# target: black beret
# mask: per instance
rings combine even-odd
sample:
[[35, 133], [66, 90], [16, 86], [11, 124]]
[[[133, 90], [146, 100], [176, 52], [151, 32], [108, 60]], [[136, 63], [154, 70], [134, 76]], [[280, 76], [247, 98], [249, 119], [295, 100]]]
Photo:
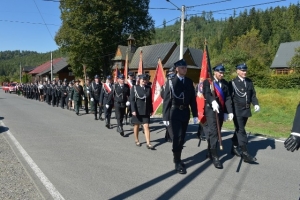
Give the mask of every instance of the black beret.
[[183, 59], [180, 60], [174, 63], [175, 68], [176, 67], [183, 66], [187, 66], [186, 61]]

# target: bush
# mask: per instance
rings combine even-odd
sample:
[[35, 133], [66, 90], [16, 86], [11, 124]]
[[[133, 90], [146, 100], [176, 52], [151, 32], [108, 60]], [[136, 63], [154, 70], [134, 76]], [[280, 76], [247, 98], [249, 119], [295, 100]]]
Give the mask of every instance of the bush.
[[279, 89], [299, 88], [300, 88], [300, 76], [299, 74], [283, 75], [273, 75], [259, 74], [259, 73], [252, 77], [250, 77], [253, 81], [256, 87], [257, 86], [262, 88]]

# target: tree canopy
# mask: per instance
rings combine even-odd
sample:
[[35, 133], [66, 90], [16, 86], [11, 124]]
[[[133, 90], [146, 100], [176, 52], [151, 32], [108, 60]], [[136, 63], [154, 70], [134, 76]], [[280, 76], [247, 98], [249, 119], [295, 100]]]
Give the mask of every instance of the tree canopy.
[[154, 26], [154, 22], [148, 12], [149, 6], [149, 0], [124, 0], [120, 1], [112, 0], [101, 1], [97, 0], [65, 0], [60, 2], [62, 24], [55, 38], [56, 42], [61, 48], [61, 50], [68, 53], [70, 63], [73, 71], [76, 76], [82, 76], [83, 72], [83, 65], [87, 65], [87, 74], [106, 74], [110, 72], [111, 59], [113, 58], [117, 46], [121, 44], [127, 45], [127, 39], [130, 33], [133, 33], [138, 45], [143, 45], [150, 44], [153, 35], [155, 31]]

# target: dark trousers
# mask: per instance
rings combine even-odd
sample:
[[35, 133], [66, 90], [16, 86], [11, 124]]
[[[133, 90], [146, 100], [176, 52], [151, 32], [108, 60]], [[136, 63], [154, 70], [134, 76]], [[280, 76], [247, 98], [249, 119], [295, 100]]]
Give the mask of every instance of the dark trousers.
[[85, 109], [87, 115], [88, 113], [88, 98], [85, 98], [84, 103], [84, 105]]
[[35, 100], [39, 100], [39, 93], [37, 91], [35, 94]]
[[235, 129], [235, 130], [234, 134], [232, 138], [232, 142], [234, 146], [242, 146], [247, 144], [248, 142], [247, 134], [246, 133], [245, 128], [248, 118], [249, 117], [244, 117], [234, 116], [233, 121], [234, 121]]
[[74, 101], [74, 107], [76, 114], [80, 114], [79, 113], [80, 102], [81, 100], [77, 101]]
[[[206, 116], [208, 126], [209, 130], [208, 134], [209, 138], [210, 148], [212, 149], [216, 149], [218, 141], [218, 130], [216, 118], [215, 113], [212, 114], [215, 116]], [[222, 112], [221, 111], [218, 115], [219, 121], [219, 129], [221, 132], [221, 128], [223, 124], [224, 117], [224, 113]]]
[[49, 105], [51, 105], [52, 95], [47, 94], [46, 96], [46, 100]]
[[122, 122], [123, 122], [125, 112], [126, 106], [120, 106], [118, 102], [117, 104], [116, 101], [114, 105], [115, 109], [115, 113], [117, 121], [118, 126], [122, 126], [121, 127], [123, 126]]
[[60, 100], [61, 100], [60, 104], [61, 108], [64, 108], [65, 105], [67, 105], [68, 98], [66, 96], [62, 96]]
[[61, 103], [61, 97], [57, 96], [59, 97], [56, 97], [56, 105], [58, 108], [60, 101]]
[[[172, 151], [175, 152], [180, 152], [182, 151], [185, 138], [186, 132], [188, 126], [189, 120], [185, 121], [180, 120], [176, 119], [171, 119], [169, 123], [169, 130], [172, 134], [171, 138], [173, 141]], [[172, 137], [173, 135], [173, 139]]]
[[57, 101], [57, 97], [53, 95], [52, 96], [52, 106], [54, 107], [55, 106]]
[[103, 106], [104, 108], [105, 120], [106, 118], [109, 124], [110, 124], [111, 115], [112, 111], [112, 105], [109, 105], [109, 107], [107, 109], [106, 106]]
[[[94, 114], [96, 119], [98, 113], [98, 109], [99, 107], [99, 112], [100, 112], [99, 101], [100, 100], [94, 99]], [[99, 113], [99, 118], [100, 116], [100, 115]]]

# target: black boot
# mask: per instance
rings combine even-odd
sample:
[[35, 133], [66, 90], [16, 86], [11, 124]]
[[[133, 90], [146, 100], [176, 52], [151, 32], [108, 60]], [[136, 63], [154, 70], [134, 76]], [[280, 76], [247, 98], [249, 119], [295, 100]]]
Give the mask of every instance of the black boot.
[[175, 164], [175, 169], [177, 173], [182, 174], [186, 174], [186, 171], [184, 163], [181, 160], [181, 152], [174, 152], [173, 154], [174, 158], [173, 160]]
[[257, 159], [256, 158], [251, 156], [251, 155], [248, 154], [247, 147], [248, 146], [245, 145], [241, 146], [242, 154], [241, 154], [243, 158], [244, 162], [249, 162], [247, 163], [255, 162]]
[[118, 126], [117, 131], [118, 132], [119, 132], [121, 136], [124, 136], [124, 132], [122, 126]]
[[222, 169], [223, 167], [221, 163], [217, 154], [217, 149], [210, 149], [211, 154], [212, 158], [212, 161], [215, 167], [215, 168]]
[[241, 157], [241, 154], [239, 150], [238, 146], [236, 146], [232, 145], [231, 152], [231, 154], [237, 156], [237, 157]]
[[210, 149], [211, 148], [209, 140], [208, 139], [208, 144], [207, 151], [206, 158], [210, 158], [208, 159], [212, 160], [212, 157]]
[[110, 120], [106, 118], [105, 117], [106, 126], [109, 130], [110, 128]]

